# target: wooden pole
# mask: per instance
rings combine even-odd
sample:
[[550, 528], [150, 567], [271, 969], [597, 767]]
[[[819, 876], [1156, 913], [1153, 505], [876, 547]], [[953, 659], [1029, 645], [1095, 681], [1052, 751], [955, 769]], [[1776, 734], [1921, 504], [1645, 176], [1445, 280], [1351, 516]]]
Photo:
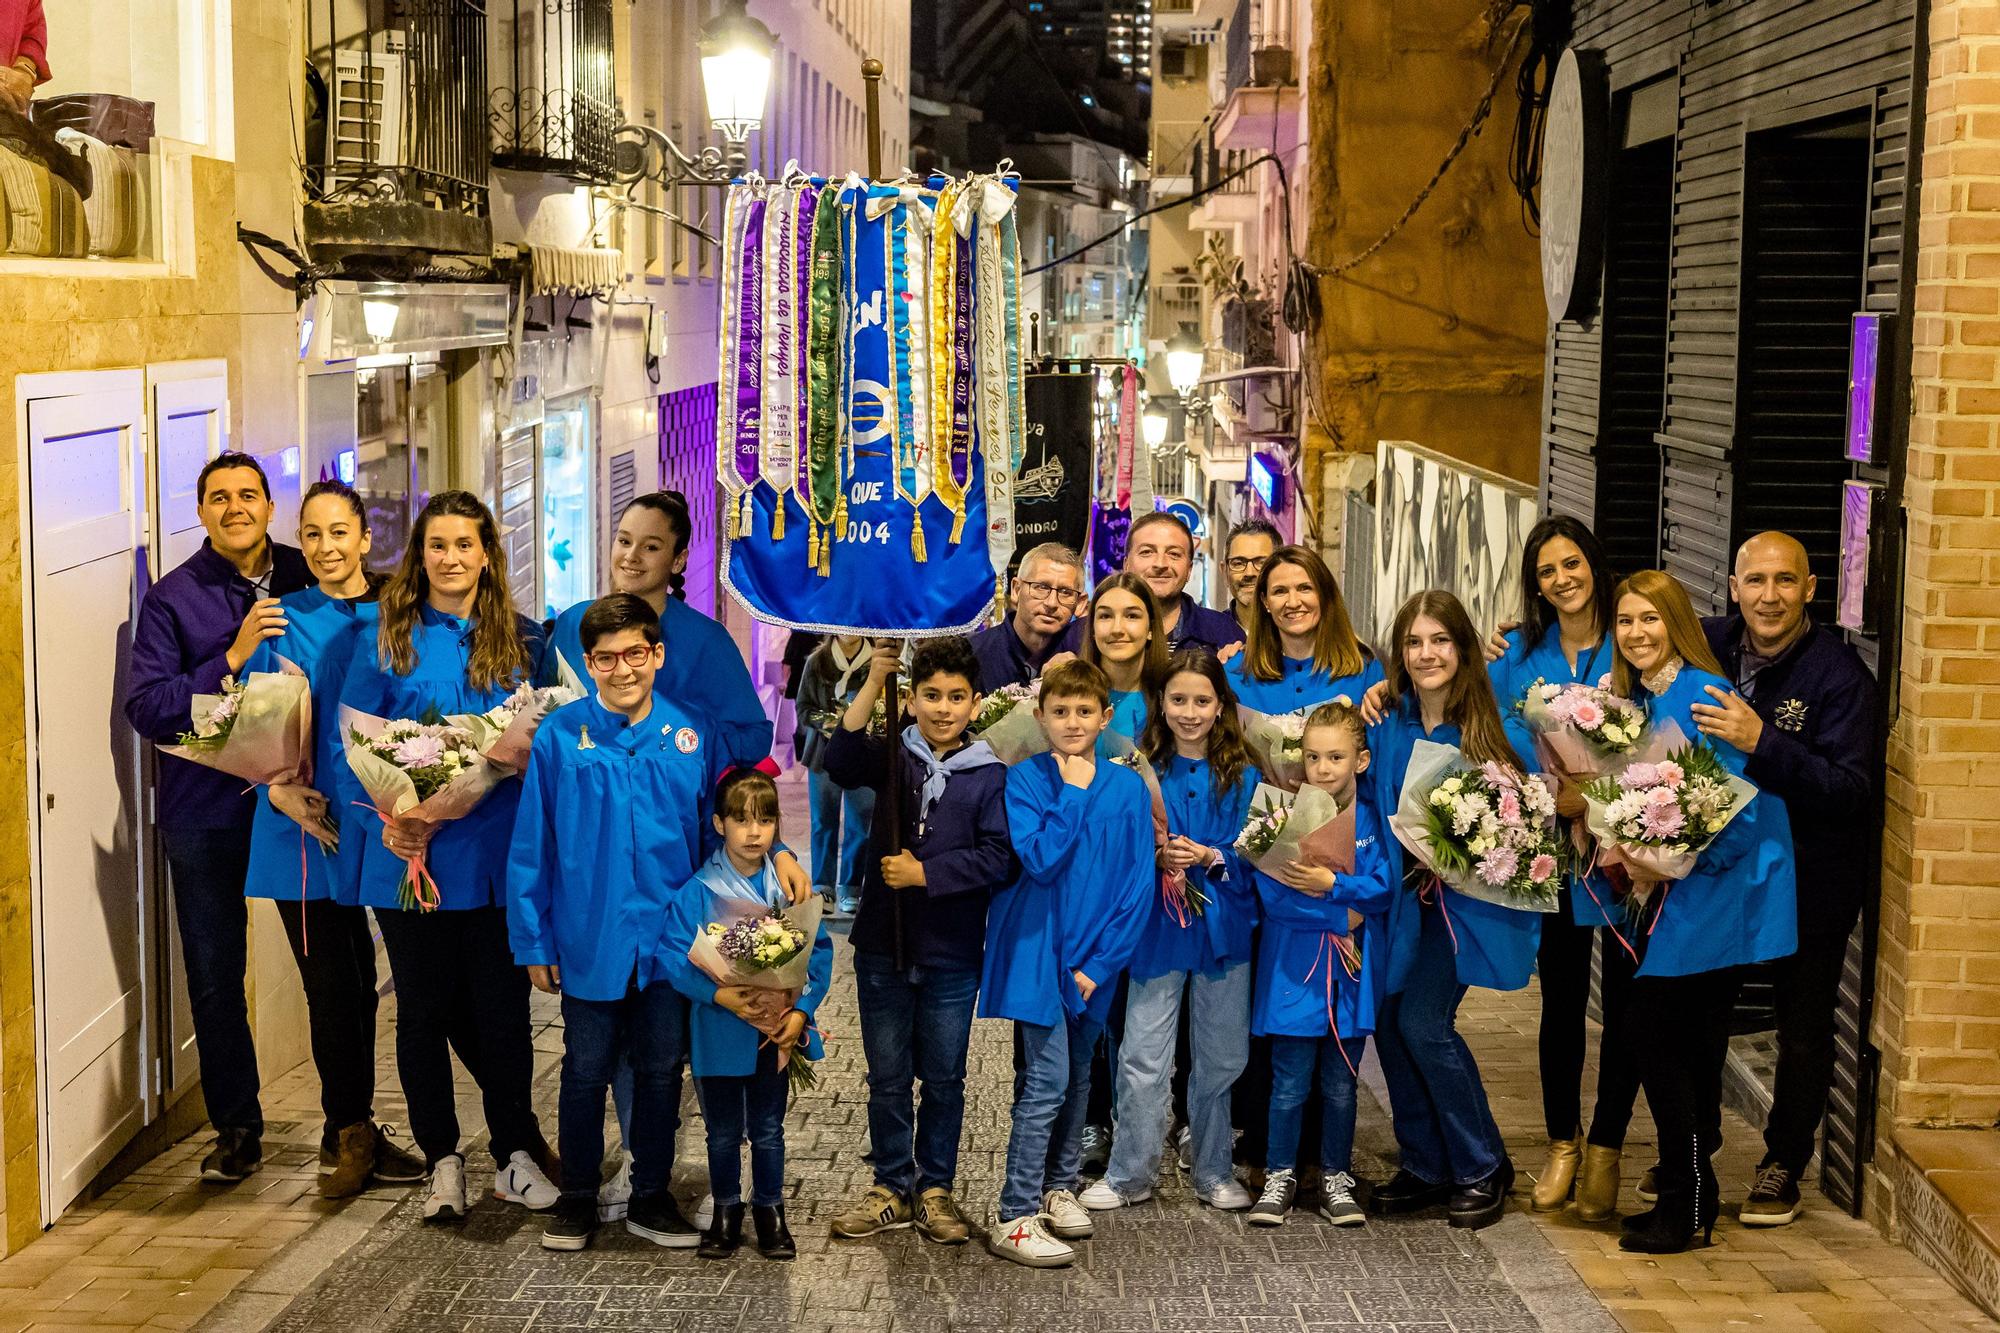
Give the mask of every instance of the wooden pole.
[[882, 173], [882, 140], [879, 87], [885, 71], [882, 62], [872, 57], [863, 59], [861, 70], [865, 88], [865, 103], [868, 168], [870, 179], [879, 179]]

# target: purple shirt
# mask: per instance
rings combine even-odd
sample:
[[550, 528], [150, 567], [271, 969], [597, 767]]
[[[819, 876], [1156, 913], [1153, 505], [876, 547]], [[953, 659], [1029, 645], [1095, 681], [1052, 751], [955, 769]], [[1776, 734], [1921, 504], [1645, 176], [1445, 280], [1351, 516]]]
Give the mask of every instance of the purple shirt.
[[[170, 744], [190, 727], [193, 695], [217, 692], [229, 669], [225, 654], [259, 593], [205, 540], [201, 549], [150, 588], [142, 603], [133, 639], [124, 712], [137, 734], [158, 744]], [[165, 828], [180, 829], [249, 829], [255, 808], [254, 793], [240, 778], [165, 754], [159, 758], [156, 821]], [[271, 541], [272, 564], [268, 596], [280, 596], [310, 586], [313, 581], [299, 549]]]
[[[1170, 653], [1189, 646], [1201, 647], [1213, 656], [1230, 644], [1245, 642], [1244, 632], [1231, 612], [1215, 610], [1199, 605], [1185, 591], [1179, 598], [1179, 616], [1168, 636], [1168, 646]], [[1061, 650], [1080, 653], [1085, 620], [1079, 618], [1067, 629], [1060, 639]]]

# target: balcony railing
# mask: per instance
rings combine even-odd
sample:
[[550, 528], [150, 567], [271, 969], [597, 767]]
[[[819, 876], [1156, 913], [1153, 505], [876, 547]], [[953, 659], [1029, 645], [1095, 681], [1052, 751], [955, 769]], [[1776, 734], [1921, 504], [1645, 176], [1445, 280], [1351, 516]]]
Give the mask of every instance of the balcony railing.
[[492, 32], [496, 85], [490, 96], [490, 119], [496, 167], [547, 172], [589, 184], [610, 181], [613, 171], [613, 136], [621, 120], [613, 87], [613, 0], [494, 0]]
[[456, 253], [491, 253], [487, 201], [489, 151], [485, 112], [487, 16], [481, 0], [310, 0], [307, 19], [307, 55], [324, 104], [308, 129], [308, 241], [345, 250], [415, 249]]

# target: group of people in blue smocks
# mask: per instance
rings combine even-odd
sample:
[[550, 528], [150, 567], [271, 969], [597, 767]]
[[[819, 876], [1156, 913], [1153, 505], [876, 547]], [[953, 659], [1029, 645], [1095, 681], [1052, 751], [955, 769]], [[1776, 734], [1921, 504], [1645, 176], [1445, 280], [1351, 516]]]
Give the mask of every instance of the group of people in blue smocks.
[[[1183, 592], [1193, 536], [1163, 513], [1132, 529], [1153, 556], [1101, 581], [1061, 635], [1023, 621], [985, 632], [1016, 637], [966, 652], [975, 673], [994, 660], [1051, 672], [1075, 654], [1108, 682], [1109, 728], [1154, 758], [1159, 811], [1122, 778], [1078, 799], [1053, 761], [1006, 785], [1011, 845], [1025, 885], [1060, 881], [1037, 848], [1061, 846], [1064, 864], [1141, 865], [1147, 890], [1110, 917], [1063, 911], [1020, 890], [994, 896], [993, 913], [1045, 914], [1062, 934], [1055, 952], [987, 964], [980, 1013], [1005, 1014], [1042, 1042], [1068, 1030], [1056, 1010], [1086, 1015], [1088, 1040], [1063, 1052], [1073, 1088], [1097, 1084], [1115, 1128], [1101, 1179], [1076, 1194], [1018, 1186], [1003, 1207], [1109, 1211], [1149, 1200], [1176, 1121], [1187, 1123], [1182, 1150], [1202, 1201], [1274, 1225], [1316, 1188], [1320, 1214], [1340, 1225], [1441, 1204], [1455, 1225], [1484, 1226], [1503, 1212], [1515, 1175], [1456, 1014], [1469, 986], [1518, 990], [1541, 968], [1552, 1151], [1534, 1202], [1607, 1218], [1615, 1206], [1623, 1133], [1642, 1089], [1660, 1132], [1660, 1157], [1641, 1187], [1654, 1208], [1627, 1221], [1626, 1247], [1663, 1253], [1708, 1237], [1716, 1217], [1721, 1074], [1730, 1014], [1746, 965], [1790, 954], [1796, 937], [1792, 839], [1782, 798], [1767, 790], [1638, 918], [1601, 877], [1576, 879], [1551, 916], [1499, 907], [1440, 886], [1388, 833], [1417, 740], [1532, 773], [1537, 757], [1516, 705], [1535, 682], [1599, 681], [1710, 744], [1737, 774], [1747, 757], [1705, 723], [1731, 689], [1682, 587], [1658, 570], [1615, 581], [1589, 529], [1566, 518], [1542, 522], [1523, 551], [1524, 618], [1495, 656], [1450, 592], [1420, 592], [1399, 608], [1379, 657], [1355, 633], [1335, 578], [1315, 551], [1290, 544], [1261, 557], [1239, 621], [1195, 605]], [[226, 652], [189, 642], [176, 689], [215, 669], [270, 670], [281, 655], [309, 676], [317, 721], [313, 781], [258, 792], [240, 893], [279, 901], [305, 982], [327, 1120], [323, 1166], [337, 1186], [429, 1176], [426, 1217], [462, 1216], [468, 1206], [451, 1055], [480, 1087], [500, 1198], [542, 1210], [599, 1173], [599, 1161], [558, 1163], [532, 1109], [529, 997], [561, 945], [564, 992], [616, 1006], [646, 968], [652, 920], [577, 940], [562, 903], [590, 903], [595, 866], [581, 861], [541, 915], [507, 883], [518, 817], [617, 859], [628, 843], [694, 874], [709, 836], [678, 809], [649, 810], [615, 799], [625, 765], [658, 758], [700, 811], [725, 770], [765, 759], [773, 735], [732, 640], [675, 596], [690, 534], [687, 505], [669, 492], [639, 497], [620, 517], [612, 558], [613, 588], [650, 604], [664, 648], [652, 689], [667, 725], [639, 731], [594, 695], [546, 724], [597, 784], [546, 790], [508, 778], [464, 818], [436, 826], [378, 817], [345, 764], [336, 720], [342, 706], [389, 719], [488, 710], [524, 683], [589, 682], [584, 606], [545, 627], [515, 613], [494, 517], [466, 491], [433, 495], [418, 514], [402, 562], [385, 578], [367, 571], [368, 514], [350, 487], [323, 481], [306, 492], [299, 527], [313, 584], [270, 598], [255, 569], [279, 566], [274, 551], [217, 552], [216, 585], [246, 606]], [[1307, 716], [1307, 780], [1355, 806], [1357, 856], [1352, 872], [1254, 868], [1234, 849], [1259, 781], [1237, 722], [1237, 708]], [[640, 1195], [661, 1192], [672, 1141], [632, 1109], [678, 1100], [678, 1072], [625, 1049], [620, 1018], [588, 1041], [599, 1121], [608, 1080], [626, 1140], [648, 1164]], [[372, 1119], [374, 982], [371, 909], [395, 978], [397, 1063], [418, 1158], [399, 1153]], [[1400, 1168], [1371, 1190], [1351, 1174], [1356, 1072], [1371, 1034], [1389, 1092]], [[1588, 1138], [1578, 1108], [1590, 948], [1603, 939], [1604, 1053]], [[1050, 1181], [1068, 1171], [1097, 1112], [1064, 1096], [1047, 1105]], [[255, 1169], [254, 1141], [218, 1124], [218, 1180]], [[436, 875], [436, 910], [408, 909], [397, 887], [418, 858]], [[1020, 566], [1047, 595], [1076, 559], [1039, 547]], [[1118, 976], [1082, 990], [1055, 958], [1102, 958]], [[778, 889], [717, 864], [715, 893], [773, 897]], [[620, 1177], [599, 1194], [608, 1217], [636, 1187]], [[787, 896], [810, 885], [784, 853]], [[1558, 812], [1575, 819], [1581, 802], [1565, 789]], [[1048, 1053], [1026, 1049], [1022, 1069], [1044, 1067]], [[1057, 1235], [1090, 1234], [1067, 1212]]]

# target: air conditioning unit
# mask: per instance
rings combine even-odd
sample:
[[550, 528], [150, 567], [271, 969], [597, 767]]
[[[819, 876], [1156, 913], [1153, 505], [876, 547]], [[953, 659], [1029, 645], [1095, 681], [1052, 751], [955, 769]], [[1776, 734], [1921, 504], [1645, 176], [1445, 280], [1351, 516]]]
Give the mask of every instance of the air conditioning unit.
[[378, 37], [378, 49], [373, 51], [335, 50], [326, 154], [330, 180], [371, 174], [373, 168], [400, 165], [405, 93], [403, 35], [384, 33]]

